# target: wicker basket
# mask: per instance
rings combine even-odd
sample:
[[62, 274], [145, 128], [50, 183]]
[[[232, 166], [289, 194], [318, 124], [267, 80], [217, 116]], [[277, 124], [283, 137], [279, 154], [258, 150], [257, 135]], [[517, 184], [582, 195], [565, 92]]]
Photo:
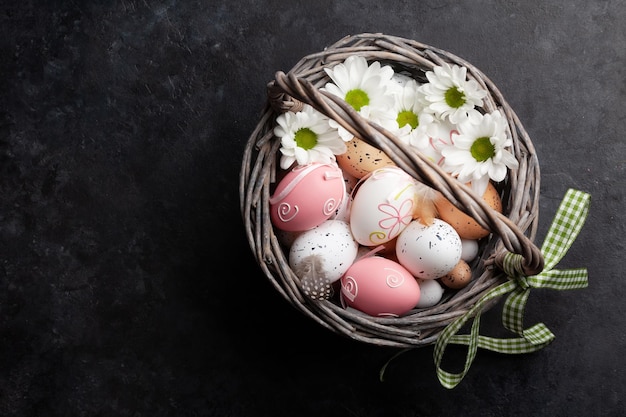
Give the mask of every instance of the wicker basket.
[[[534, 241], [538, 223], [539, 167], [535, 151], [526, 131], [496, 86], [477, 68], [451, 53], [408, 39], [380, 34], [360, 34], [346, 37], [321, 51], [304, 57], [287, 73], [279, 71], [267, 86], [268, 98], [267, 105], [245, 148], [240, 175], [240, 206], [250, 246], [263, 272], [279, 293], [298, 310], [328, 329], [356, 340], [376, 345], [408, 348], [433, 344], [442, 330], [452, 321], [465, 313], [488, 291], [508, 279], [500, 268], [502, 258], [508, 251], [522, 255], [524, 273], [531, 275], [541, 272], [544, 260]], [[277, 154], [281, 143], [273, 134], [276, 117], [280, 112], [299, 109], [302, 103], [307, 103], [331, 118], [341, 122], [355, 135], [382, 150], [399, 166], [416, 179], [439, 191], [455, 205], [492, 232], [480, 241], [479, 255], [471, 263], [473, 278], [470, 284], [461, 290], [451, 291], [434, 307], [416, 309], [401, 317], [374, 317], [343, 307], [335, 299], [313, 301], [303, 293], [299, 279], [291, 269], [270, 221], [268, 202], [278, 169]], [[425, 82], [425, 72], [444, 62], [465, 66], [469, 78], [477, 81], [488, 93], [483, 104], [484, 112], [500, 109], [507, 118], [513, 143], [512, 151], [519, 163], [519, 168], [510, 171], [505, 181], [496, 185], [503, 202], [503, 214], [493, 210], [479, 197], [428, 159], [404, 145], [396, 138], [360, 117], [348, 104], [319, 90], [330, 80], [323, 68], [335, 66], [353, 53], [411, 73], [416, 80]]]

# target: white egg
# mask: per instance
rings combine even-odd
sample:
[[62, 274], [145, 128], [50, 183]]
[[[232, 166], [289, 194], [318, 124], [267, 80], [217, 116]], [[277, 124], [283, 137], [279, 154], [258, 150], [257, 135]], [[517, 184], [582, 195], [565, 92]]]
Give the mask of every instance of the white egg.
[[337, 281], [353, 263], [356, 257], [358, 249], [358, 243], [354, 240], [348, 223], [341, 220], [330, 219], [311, 229], [303, 232], [294, 239], [289, 251], [289, 264], [296, 274], [308, 267], [314, 258], [321, 269], [318, 273], [324, 276], [331, 283]]
[[419, 301], [415, 307], [421, 308], [430, 307], [436, 305], [442, 298], [443, 294], [445, 291], [444, 287], [440, 284], [438, 280], [432, 279], [424, 279], [416, 278], [421, 292], [421, 296]]
[[472, 261], [477, 256], [479, 247], [477, 240], [473, 239], [469, 239], [461, 238], [462, 250], [461, 259], [467, 262]]
[[461, 240], [458, 234], [451, 225], [435, 217], [432, 224], [428, 226], [423, 224], [417, 220], [413, 220], [399, 235], [396, 244], [396, 255], [400, 264], [410, 271], [416, 278], [431, 279], [440, 278], [452, 270], [460, 260], [462, 247]]
[[373, 171], [361, 184], [356, 190], [351, 204], [349, 224], [354, 237], [362, 246], [376, 246], [393, 240], [412, 220], [417, 201], [416, 181], [404, 171], [396, 167], [385, 167]]

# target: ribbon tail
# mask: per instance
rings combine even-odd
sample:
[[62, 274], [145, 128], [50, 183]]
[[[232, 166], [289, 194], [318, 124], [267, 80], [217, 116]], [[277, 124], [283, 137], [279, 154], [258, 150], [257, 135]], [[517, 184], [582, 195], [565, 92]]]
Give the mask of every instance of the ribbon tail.
[[528, 278], [532, 281], [532, 286], [538, 288], [547, 288], [557, 290], [561, 290], [582, 289], [588, 287], [588, 273], [586, 268], [573, 268], [564, 270], [556, 269], [542, 271], [539, 275]]
[[583, 192], [569, 188], [559, 206], [542, 245], [541, 250], [545, 259], [544, 270], [551, 270], [562, 258], [575, 240], [582, 228], [584, 224], [589, 211], [590, 199], [590, 194]]
[[[434, 349], [434, 359], [437, 370], [437, 375], [441, 384], [445, 387], [450, 389], [458, 385], [468, 372], [475, 357], [478, 346], [480, 319], [480, 315], [488, 301], [507, 293], [513, 290], [517, 285], [512, 281], [507, 281], [486, 293], [470, 310], [446, 326], [437, 339]], [[473, 316], [474, 318], [470, 333], [467, 337], [467, 343], [462, 343], [468, 346], [464, 368], [460, 373], [452, 373], [442, 369], [441, 364], [447, 345], [455, 338], [457, 333]]]
[[467, 345], [468, 349], [466, 356], [466, 360], [464, 365], [464, 369], [459, 373], [453, 373], [443, 370], [440, 366], [440, 362], [442, 358], [443, 352], [438, 356], [439, 360], [437, 362], [437, 375], [441, 384], [446, 388], [451, 389], [457, 386], [467, 374], [476, 355], [478, 347], [477, 341], [479, 336], [480, 318], [480, 314], [477, 314], [472, 324], [470, 333], [467, 337], [467, 343], [462, 344]]
[[526, 353], [538, 350], [550, 343], [556, 337], [542, 322], [524, 330], [524, 322], [525, 306], [530, 294], [530, 287], [524, 288], [518, 287], [508, 296], [503, 307], [502, 318], [503, 326], [522, 337], [519, 339], [502, 339], [498, 344], [497, 349], [487, 349], [499, 351], [504, 351], [508, 353]]
[[[543, 348], [555, 339], [554, 334], [542, 323], [540, 323], [524, 331], [523, 337], [515, 338], [507, 338], [503, 339], [479, 335], [477, 342], [478, 347], [482, 349], [504, 354], [519, 354], [535, 352]], [[466, 345], [470, 343], [470, 335], [455, 335], [448, 343]]]
[[525, 306], [530, 292], [530, 288], [523, 289], [518, 287], [508, 296], [503, 308], [502, 319], [503, 326], [509, 330], [519, 335], [522, 335], [524, 331], [523, 325], [523, 321], [525, 310]]
[[[543, 323], [539, 323], [527, 329], [523, 329], [523, 322], [524, 306], [529, 294], [529, 289], [520, 289], [515, 281], [509, 281], [495, 288], [483, 296], [476, 305], [465, 314], [454, 321], [447, 326], [437, 340], [434, 353], [437, 375], [441, 384], [447, 388], [454, 388], [460, 383], [469, 370], [479, 348], [501, 353], [512, 354], [520, 354], [533, 352], [541, 349], [554, 340], [555, 336]], [[503, 314], [503, 323], [507, 329], [519, 334], [520, 338], [496, 338], [479, 335], [480, 315], [487, 302], [506, 293], [511, 293], [507, 298]], [[466, 360], [462, 372], [454, 373], [442, 369], [441, 364], [446, 347], [450, 344], [463, 345], [467, 346]], [[469, 334], [461, 335], [456, 334], [473, 316], [474, 318]]]

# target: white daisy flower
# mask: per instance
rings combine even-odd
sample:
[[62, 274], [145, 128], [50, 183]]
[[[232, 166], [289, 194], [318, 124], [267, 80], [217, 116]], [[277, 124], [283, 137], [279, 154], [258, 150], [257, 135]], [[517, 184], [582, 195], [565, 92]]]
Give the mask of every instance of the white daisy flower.
[[[326, 68], [326, 72], [333, 82], [327, 83], [323, 89], [343, 99], [365, 118], [382, 125], [394, 117], [390, 111], [394, 103], [394, 94], [399, 88], [399, 84], [392, 80], [395, 71], [389, 66], [382, 66], [377, 60], [369, 64], [363, 56], [351, 55], [342, 63], [335, 65], [332, 69]], [[354, 136], [331, 119], [331, 125], [338, 128], [341, 137], [346, 141], [351, 140]]]
[[478, 83], [474, 80], [467, 80], [466, 77], [467, 68], [465, 67], [444, 63], [440, 66], [435, 66], [432, 71], [426, 72], [426, 76], [429, 82], [422, 85], [422, 89], [427, 101], [430, 102], [429, 108], [434, 112], [437, 117], [449, 119], [451, 123], [457, 124], [467, 119], [475, 123], [477, 123], [481, 113], [475, 108], [483, 105], [482, 99], [488, 94], [485, 90], [481, 89]]
[[410, 145], [423, 152], [429, 145], [429, 136], [435, 133], [433, 123], [435, 122], [433, 115], [425, 111], [428, 105], [420, 91], [419, 85], [416, 81], [411, 79], [402, 84], [400, 91], [395, 95], [395, 103], [391, 112], [396, 118], [390, 123], [383, 125], [405, 143]]
[[443, 147], [442, 152], [444, 159], [443, 168], [455, 176], [462, 182], [471, 182], [473, 190], [479, 195], [483, 195], [490, 179], [496, 182], [504, 180], [507, 174], [507, 169], [518, 168], [518, 163], [513, 154], [505, 148], [512, 146], [512, 141], [507, 135], [507, 122], [504, 116], [497, 111], [480, 116], [477, 125], [466, 120], [458, 125], [458, 135], [453, 135], [453, 143]]
[[299, 165], [304, 165], [315, 162], [326, 163], [335, 161], [335, 155], [346, 152], [347, 148], [345, 143], [340, 137], [337, 130], [331, 127], [328, 118], [309, 105], [305, 104], [300, 112], [286, 112], [279, 115], [276, 119], [277, 125], [274, 129], [274, 134], [281, 139], [281, 154], [280, 167], [287, 170], [295, 161]]

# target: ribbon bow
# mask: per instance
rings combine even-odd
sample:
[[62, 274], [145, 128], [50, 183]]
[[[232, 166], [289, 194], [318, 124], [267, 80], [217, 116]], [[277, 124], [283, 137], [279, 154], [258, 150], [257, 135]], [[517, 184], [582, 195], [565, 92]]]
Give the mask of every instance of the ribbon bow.
[[[475, 357], [478, 347], [501, 353], [514, 354], [529, 353], [542, 349], [556, 337], [542, 322], [527, 329], [523, 326], [524, 308], [531, 288], [548, 288], [558, 290], [578, 289], [588, 287], [587, 268], [560, 270], [552, 268], [562, 259], [582, 228], [589, 210], [590, 195], [580, 191], [569, 189], [559, 207], [541, 248], [545, 264], [543, 271], [535, 276], [522, 276], [520, 266], [523, 259], [519, 254], [507, 253], [504, 258], [502, 268], [509, 280], [486, 293], [468, 312], [448, 325], [437, 339], [434, 349], [434, 358], [440, 383], [447, 388], [453, 388], [460, 383], [468, 371]], [[507, 338], [501, 339], [479, 335], [480, 314], [488, 302], [510, 292], [503, 306], [502, 320], [503, 326], [521, 337]], [[467, 345], [468, 349], [464, 369], [459, 373], [451, 373], [441, 369], [441, 363], [446, 347], [449, 343]], [[471, 317], [475, 317], [469, 334], [460, 335], [456, 334]]]

